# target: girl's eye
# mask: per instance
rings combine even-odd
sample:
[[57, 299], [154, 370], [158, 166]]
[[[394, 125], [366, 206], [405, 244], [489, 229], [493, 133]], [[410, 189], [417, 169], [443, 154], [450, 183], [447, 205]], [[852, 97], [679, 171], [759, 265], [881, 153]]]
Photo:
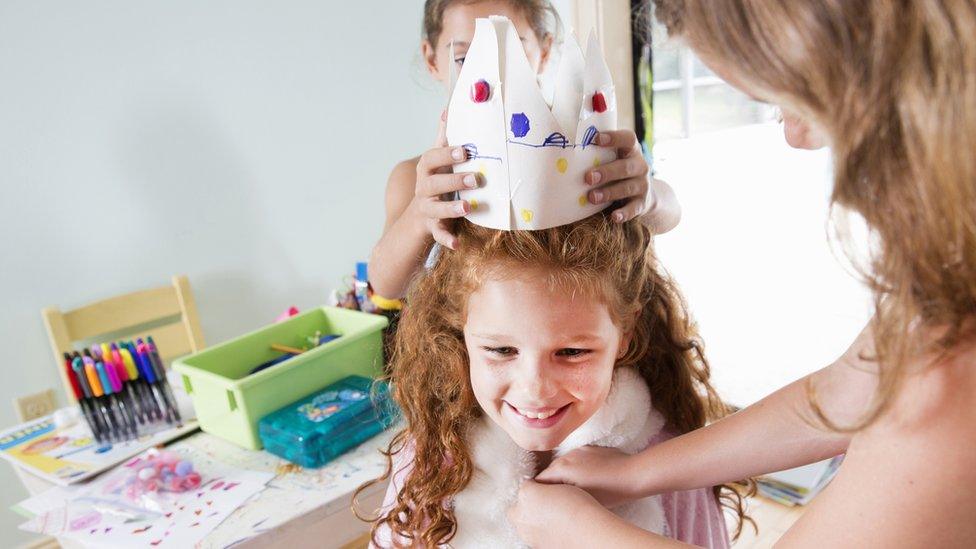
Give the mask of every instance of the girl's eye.
[[568, 348], [557, 351], [557, 356], [569, 357], [573, 358], [583, 356], [590, 353], [592, 351], [587, 349]]
[[483, 347], [484, 350], [492, 354], [505, 357], [516, 355], [518, 350], [513, 347]]
[[454, 59], [454, 62], [460, 66], [463, 66], [465, 60], [465, 56], [461, 56]]

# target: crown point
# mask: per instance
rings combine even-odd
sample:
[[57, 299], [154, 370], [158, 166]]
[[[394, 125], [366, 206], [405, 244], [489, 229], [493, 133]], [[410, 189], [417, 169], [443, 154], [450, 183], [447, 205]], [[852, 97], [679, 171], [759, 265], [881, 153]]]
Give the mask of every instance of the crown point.
[[604, 113], [607, 109], [607, 105], [605, 96], [600, 92], [598, 91], [592, 95], [592, 110], [597, 113]]
[[472, 84], [470, 95], [471, 95], [471, 100], [476, 103], [485, 103], [490, 97], [490, 93], [491, 91], [489, 83], [485, 80], [481, 79]]

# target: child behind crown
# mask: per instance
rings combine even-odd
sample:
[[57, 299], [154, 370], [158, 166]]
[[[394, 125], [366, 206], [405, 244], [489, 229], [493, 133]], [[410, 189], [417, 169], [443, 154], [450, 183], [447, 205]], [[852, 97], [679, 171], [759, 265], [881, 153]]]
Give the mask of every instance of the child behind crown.
[[[652, 234], [637, 221], [613, 223], [605, 212], [569, 225], [538, 231], [497, 231], [462, 221], [458, 226], [459, 247], [445, 251], [440, 261], [416, 283], [409, 295], [411, 304], [401, 321], [392, 358], [393, 393], [407, 424], [389, 445], [390, 468], [377, 482], [393, 476], [380, 516], [373, 524], [373, 543], [379, 546], [521, 546], [504, 511], [514, 502], [519, 483], [545, 466], [548, 459], [584, 445], [610, 446], [632, 453], [699, 427], [725, 412], [709, 382], [709, 371], [700, 344], [675, 284], [658, 269], [652, 250]], [[643, 528], [703, 547], [728, 547], [728, 538], [717, 500], [720, 492], [742, 520], [741, 504], [728, 487], [663, 494], [615, 508], [614, 512]]]

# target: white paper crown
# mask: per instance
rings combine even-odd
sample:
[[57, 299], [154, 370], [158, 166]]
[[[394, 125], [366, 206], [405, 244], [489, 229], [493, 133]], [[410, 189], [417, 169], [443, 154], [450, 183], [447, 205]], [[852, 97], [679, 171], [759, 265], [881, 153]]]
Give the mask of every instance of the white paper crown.
[[576, 40], [570, 34], [564, 42], [555, 78], [552, 108], [547, 104], [512, 23], [505, 17], [493, 16], [476, 20], [476, 31], [450, 98], [446, 134], [450, 146], [463, 146], [468, 152], [468, 160], [454, 167], [457, 172], [480, 172], [482, 180], [480, 188], [459, 193], [472, 204], [467, 219], [479, 225], [500, 230], [524, 230], [543, 229], [567, 224], [588, 217], [608, 206], [590, 204], [586, 194], [589, 189], [584, 182], [584, 173], [595, 166], [615, 159], [615, 152], [593, 144], [597, 132], [616, 129], [616, 102], [610, 73], [594, 34], [590, 35], [585, 59]]

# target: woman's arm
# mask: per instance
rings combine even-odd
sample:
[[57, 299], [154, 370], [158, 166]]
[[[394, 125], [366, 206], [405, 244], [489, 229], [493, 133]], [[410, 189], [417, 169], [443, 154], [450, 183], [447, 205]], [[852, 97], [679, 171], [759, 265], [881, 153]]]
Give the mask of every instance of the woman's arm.
[[670, 549], [688, 548], [692, 546], [641, 529], [627, 522], [604, 508], [591, 496], [578, 488], [566, 485], [549, 485], [526, 481], [521, 485], [516, 503], [508, 512], [508, 519], [516, 529], [521, 540], [535, 549], [557, 548], [564, 549], [596, 547]]
[[633, 457], [603, 448], [583, 448], [558, 459], [536, 477], [540, 482], [573, 484], [587, 490], [603, 503], [610, 505], [663, 492], [696, 489], [720, 484], [818, 461], [845, 452], [851, 436], [818, 428], [812, 418], [807, 391], [807, 379], [811, 377], [822, 407], [829, 417], [842, 425], [856, 421], [869, 402], [875, 386], [874, 364], [862, 359], [862, 353], [872, 351], [869, 331], [865, 330], [839, 360], [822, 370], [789, 385], [747, 408], [706, 427], [651, 447]]

